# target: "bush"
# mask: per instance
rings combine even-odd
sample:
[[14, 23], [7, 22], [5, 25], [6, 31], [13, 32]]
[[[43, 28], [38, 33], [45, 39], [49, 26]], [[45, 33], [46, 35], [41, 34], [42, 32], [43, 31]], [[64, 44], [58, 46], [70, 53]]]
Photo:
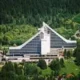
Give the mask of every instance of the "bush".
[[24, 74], [27, 75], [31, 75], [29, 76], [33, 75], [37, 75], [39, 72], [37, 66], [34, 64], [25, 63], [24, 66]]
[[38, 80], [45, 80], [45, 77], [43, 75], [39, 75], [38, 78]]
[[59, 59], [56, 59], [52, 61], [49, 66], [53, 71], [54, 69], [54, 76], [57, 76], [58, 75], [61, 68], [60, 65]]
[[47, 65], [45, 61], [46, 60], [40, 59], [37, 65], [39, 66], [37, 67], [40, 67], [42, 69], [46, 69], [47, 67]]
[[60, 63], [61, 67], [64, 67], [64, 61], [62, 57], [60, 60]]
[[52, 61], [49, 66], [52, 70], [57, 71], [61, 70], [60, 69], [60, 64], [59, 59], [56, 59]]
[[71, 58], [72, 55], [70, 50], [66, 51], [66, 48], [64, 51], [64, 58], [69, 59], [67, 58]]

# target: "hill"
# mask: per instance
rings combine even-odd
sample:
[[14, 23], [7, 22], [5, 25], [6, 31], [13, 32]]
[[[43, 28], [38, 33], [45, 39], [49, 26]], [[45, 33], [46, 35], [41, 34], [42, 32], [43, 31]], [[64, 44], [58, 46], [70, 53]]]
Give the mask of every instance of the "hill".
[[43, 21], [45, 22], [53, 28], [63, 36], [67, 38], [67, 39], [71, 38], [74, 39], [74, 36], [73, 36], [75, 33], [79, 28], [80, 24], [80, 0], [57, 0], [59, 1], [55, 0], [23, 0], [25, 1], [21, 0], [0, 0], [0, 45], [11, 45], [15, 44], [19, 45], [21, 44], [28, 39], [33, 35], [36, 33], [38, 27], [40, 27]]
[[66, 19], [73, 16], [75, 14], [76, 14], [80, 13], [80, 1], [78, 0], [57, 0], [59, 1], [53, 0], [23, 0], [25, 1], [21, 0], [0, 0], [0, 24], [6, 24], [10, 23], [21, 24], [25, 23], [34, 25], [37, 26], [35, 25], [40, 25], [41, 22], [44, 21], [51, 25], [54, 25], [54, 27], [59, 27], [60, 21], [59, 17], [60, 18], [66, 18]]
[[9, 24], [7, 25], [0, 25], [0, 44], [3, 45], [15, 45], [13, 44], [19, 45], [26, 41], [27, 40], [31, 37], [33, 36], [31, 35], [33, 35], [37, 32], [37, 28], [33, 27], [35, 26], [27, 25], [15, 25]]

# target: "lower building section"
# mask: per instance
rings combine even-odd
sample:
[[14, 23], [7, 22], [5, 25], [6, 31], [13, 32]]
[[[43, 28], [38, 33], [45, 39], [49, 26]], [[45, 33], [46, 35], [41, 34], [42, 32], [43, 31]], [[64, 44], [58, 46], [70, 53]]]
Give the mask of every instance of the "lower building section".
[[47, 65], [54, 59], [58, 58], [58, 56], [56, 55], [37, 55], [33, 54], [35, 55], [31, 54], [33, 55], [29, 55], [19, 56], [10, 56], [10, 55], [6, 57], [6, 61], [17, 62], [17, 63], [22, 62], [31, 62], [36, 63], [40, 60], [38, 59], [44, 59], [46, 61]]

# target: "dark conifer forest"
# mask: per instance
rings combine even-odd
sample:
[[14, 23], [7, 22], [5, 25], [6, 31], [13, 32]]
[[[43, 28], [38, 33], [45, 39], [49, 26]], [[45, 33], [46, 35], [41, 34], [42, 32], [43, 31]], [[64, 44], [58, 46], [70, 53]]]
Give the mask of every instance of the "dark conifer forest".
[[[0, 0], [0, 44], [2, 45], [6, 44], [5, 45], [11, 44], [10, 45], [16, 44], [18, 45], [22, 43], [31, 37], [33, 33], [35, 34], [37, 30], [36, 28], [41, 27], [43, 21], [45, 22], [53, 28], [63, 36], [69, 39], [70, 38], [74, 39], [73, 35], [74, 35], [75, 32], [79, 29], [80, 23], [80, 0]], [[22, 38], [20, 35], [24, 36], [23, 39]], [[24, 27], [26, 28], [24, 32]], [[26, 35], [28, 36], [25, 37], [25, 35]], [[30, 29], [28, 28], [29, 26], [30, 28]], [[30, 32], [27, 32], [28, 31]]]
[[55, 0], [23, 0], [25, 1], [21, 0], [0, 0], [0, 24], [6, 24], [10, 23], [21, 24], [25, 24], [23, 23], [29, 24], [36, 25], [34, 26], [40, 25], [40, 22], [44, 21], [50, 23], [48, 24], [54, 25], [55, 20], [56, 22], [57, 23], [55, 27], [59, 27], [60, 26], [56, 26], [59, 24], [59, 17], [67, 17], [67, 18], [74, 14], [76, 14], [80, 13], [80, 0], [57, 0], [59, 1]]

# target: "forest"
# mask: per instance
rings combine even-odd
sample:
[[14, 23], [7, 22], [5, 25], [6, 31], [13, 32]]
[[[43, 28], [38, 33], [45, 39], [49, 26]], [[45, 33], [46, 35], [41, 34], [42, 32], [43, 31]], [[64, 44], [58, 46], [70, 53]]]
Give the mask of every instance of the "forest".
[[0, 24], [5, 24], [12, 23], [19, 24], [26, 23], [31, 24], [37, 26], [35, 25], [40, 25], [40, 21], [41, 23], [44, 19], [44, 21], [49, 23], [50, 25], [54, 25], [55, 20], [56, 22], [57, 23], [55, 27], [59, 27], [59, 18], [62, 17], [68, 19], [66, 18], [71, 17], [75, 14], [78, 14], [80, 11], [80, 1], [78, 0], [57, 0], [59, 1], [53, 0], [23, 0], [25, 1], [21, 0], [17, 0], [19, 1], [13, 0], [6, 0], [8, 1], [4, 0], [0, 0]]
[[[6, 45], [15, 45], [13, 44], [19, 45], [21, 44], [27, 40], [37, 32], [37, 28], [40, 27], [41, 27], [43, 21], [45, 22], [53, 28], [63, 36], [68, 39], [71, 38], [71, 39], [75, 39], [73, 35], [74, 35], [77, 30], [79, 30], [80, 24], [80, 0], [57, 0], [59, 1], [55, 0], [23, 0], [25, 1], [21, 0], [0, 0], [0, 44], [1, 46]], [[25, 31], [24, 29], [25, 27]]]
[[[78, 29], [80, 32], [80, 0], [0, 0], [0, 50], [3, 50], [3, 53], [7, 53], [6, 47], [12, 46], [16, 46], [21, 44], [30, 38], [35, 34], [37, 33], [39, 27], [41, 27], [43, 21], [59, 33], [64, 37], [68, 39], [76, 39], [74, 35]], [[5, 65], [3, 60], [2, 64], [0, 61], [0, 80], [55, 80], [57, 77], [59, 80], [62, 78], [66, 80], [80, 80], [80, 39], [78, 43], [78, 41], [76, 49], [75, 48], [74, 52], [67, 52], [65, 49], [64, 54], [64, 60], [62, 59], [59, 60], [59, 59], [52, 60], [52, 61], [48, 66], [44, 60], [40, 60], [36, 63], [28, 63], [23, 60], [21, 63], [19, 63], [5, 62]]]

